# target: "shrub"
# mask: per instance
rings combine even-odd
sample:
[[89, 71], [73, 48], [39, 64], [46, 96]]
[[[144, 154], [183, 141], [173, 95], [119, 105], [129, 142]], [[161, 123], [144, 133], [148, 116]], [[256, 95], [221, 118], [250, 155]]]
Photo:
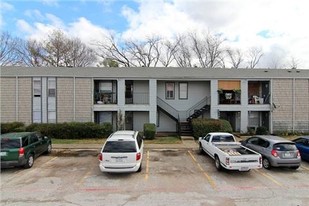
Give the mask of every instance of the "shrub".
[[20, 122], [12, 122], [8, 123], [1, 123], [1, 134], [13, 132], [16, 132], [25, 131], [24, 123]]
[[257, 127], [256, 132], [257, 135], [267, 135], [268, 133], [268, 129], [266, 127], [260, 126], [262, 127]]
[[155, 137], [156, 129], [156, 125], [152, 123], [145, 123], [144, 126], [144, 137], [147, 139], [154, 139]]
[[221, 124], [220, 132], [221, 130], [221, 132], [225, 132], [232, 133], [233, 131], [232, 127], [229, 121], [221, 119], [219, 119], [219, 120]]
[[193, 119], [192, 122], [193, 135], [196, 139], [199, 137], [204, 136], [209, 133], [212, 132], [232, 132], [232, 128], [229, 122], [225, 120], [219, 119], [221, 120], [215, 119]]
[[110, 123], [98, 124], [91, 122], [82, 123], [80, 122], [71, 122], [69, 123], [56, 123], [58, 124], [47, 123], [39, 124], [35, 123], [30, 125], [25, 129], [28, 131], [36, 131], [40, 132], [44, 135], [48, 136], [52, 138], [65, 139], [77, 139], [94, 138], [98, 138], [107, 137], [113, 132], [112, 130], [112, 126]]

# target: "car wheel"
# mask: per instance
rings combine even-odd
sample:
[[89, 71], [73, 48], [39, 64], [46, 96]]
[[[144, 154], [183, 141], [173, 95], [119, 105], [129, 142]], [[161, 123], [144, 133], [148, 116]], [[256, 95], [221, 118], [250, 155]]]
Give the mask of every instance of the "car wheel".
[[34, 162], [34, 157], [32, 154], [30, 155], [29, 156], [26, 163], [24, 167], [27, 168], [31, 168], [33, 166]]
[[52, 150], [52, 146], [51, 143], [50, 143], [47, 148], [46, 152], [44, 153], [49, 154], [50, 154]]
[[222, 168], [219, 157], [217, 156], [215, 156], [215, 166], [218, 171], [220, 171]]
[[291, 167], [291, 169], [297, 170], [299, 167], [300, 166], [295, 166]]
[[200, 142], [199, 147], [199, 152], [200, 154], [204, 154], [204, 151]]
[[271, 165], [269, 160], [267, 158], [263, 158], [262, 163], [263, 167], [266, 169], [271, 169]]

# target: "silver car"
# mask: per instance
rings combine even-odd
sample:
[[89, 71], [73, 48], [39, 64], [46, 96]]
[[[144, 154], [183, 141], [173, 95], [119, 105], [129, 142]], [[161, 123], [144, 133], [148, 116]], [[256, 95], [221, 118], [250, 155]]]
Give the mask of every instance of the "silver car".
[[139, 135], [138, 131], [117, 131], [109, 136], [103, 146], [99, 155], [99, 167], [102, 172], [140, 172], [142, 168], [143, 150], [143, 140], [141, 135]]
[[261, 154], [263, 159], [262, 164], [265, 169], [269, 169], [272, 167], [289, 167], [293, 169], [298, 169], [300, 165], [301, 161], [301, 157], [299, 152], [294, 142], [288, 140], [281, 137], [269, 135], [257, 135], [251, 137], [246, 140], [241, 142], [245, 146]]

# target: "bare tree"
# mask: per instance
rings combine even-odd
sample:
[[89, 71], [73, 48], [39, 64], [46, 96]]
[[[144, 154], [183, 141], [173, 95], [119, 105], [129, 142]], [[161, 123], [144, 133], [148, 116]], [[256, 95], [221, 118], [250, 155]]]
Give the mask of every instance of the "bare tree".
[[177, 38], [174, 42], [168, 41], [163, 42], [162, 45], [164, 51], [160, 50], [160, 54], [161, 54], [159, 58], [160, 63], [165, 67], [166, 67], [170, 66], [175, 59], [175, 53], [177, 53], [179, 45], [180, 40], [178, 39]]
[[260, 60], [263, 55], [263, 53], [262, 48], [256, 47], [251, 47], [248, 52], [248, 58], [249, 58], [248, 60], [249, 68], [253, 69], [254, 68], [255, 68], [257, 64], [258, 64]]
[[173, 55], [178, 67], [191, 67], [193, 66], [192, 61], [193, 55], [192, 55], [190, 47], [188, 43], [187, 38], [186, 36], [180, 36], [176, 37], [177, 48], [177, 49]]
[[47, 65], [41, 57], [42, 56], [44, 51], [42, 43], [35, 40], [21, 40], [19, 45], [16, 49], [20, 57], [21, 61], [21, 65], [32, 67], [38, 67], [45, 66]]
[[195, 34], [191, 34], [192, 48], [194, 53], [199, 61], [201, 67], [208, 68], [223, 67], [224, 65], [224, 59], [222, 46], [223, 40], [215, 36], [208, 34], [201, 39]]
[[20, 63], [20, 57], [18, 53], [17, 54], [16, 49], [19, 44], [20, 40], [17, 38], [12, 37], [8, 32], [2, 32], [0, 38], [0, 66], [6, 66], [19, 65]]
[[118, 63], [119, 66], [128, 67], [135, 66], [137, 65], [132, 64], [131, 60], [126, 51], [126, 48], [122, 46], [118, 46], [113, 35], [111, 35], [105, 39], [107, 39], [107, 41], [105, 42], [95, 42], [94, 45], [97, 46], [97, 55], [104, 60], [98, 65], [104, 65], [103, 61], [106, 59], [109, 59], [114, 61]]
[[231, 64], [232, 64], [232, 67], [230, 68], [235, 68], [235, 69], [239, 68], [240, 65], [243, 61], [243, 56], [241, 52], [241, 50], [237, 49], [238, 50], [228, 49], [226, 51]]
[[152, 38], [147, 38], [146, 41], [141, 42], [135, 41], [128, 41], [126, 42], [127, 52], [128, 54], [131, 58], [134, 63], [135, 61], [137, 65], [143, 67], [156, 67], [159, 61], [160, 55], [160, 38], [154, 37], [150, 37]]
[[289, 59], [291, 60], [287, 63], [288, 68], [291, 69], [297, 69], [299, 65], [299, 63], [300, 61], [294, 57], [293, 56]]

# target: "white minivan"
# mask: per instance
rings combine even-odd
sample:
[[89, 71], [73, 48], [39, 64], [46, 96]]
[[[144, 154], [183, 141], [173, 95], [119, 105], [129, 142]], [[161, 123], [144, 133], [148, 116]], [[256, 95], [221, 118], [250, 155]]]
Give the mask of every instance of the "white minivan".
[[99, 167], [102, 172], [140, 172], [142, 168], [143, 148], [143, 139], [140, 134], [136, 131], [117, 131], [109, 136], [103, 146], [99, 155]]

